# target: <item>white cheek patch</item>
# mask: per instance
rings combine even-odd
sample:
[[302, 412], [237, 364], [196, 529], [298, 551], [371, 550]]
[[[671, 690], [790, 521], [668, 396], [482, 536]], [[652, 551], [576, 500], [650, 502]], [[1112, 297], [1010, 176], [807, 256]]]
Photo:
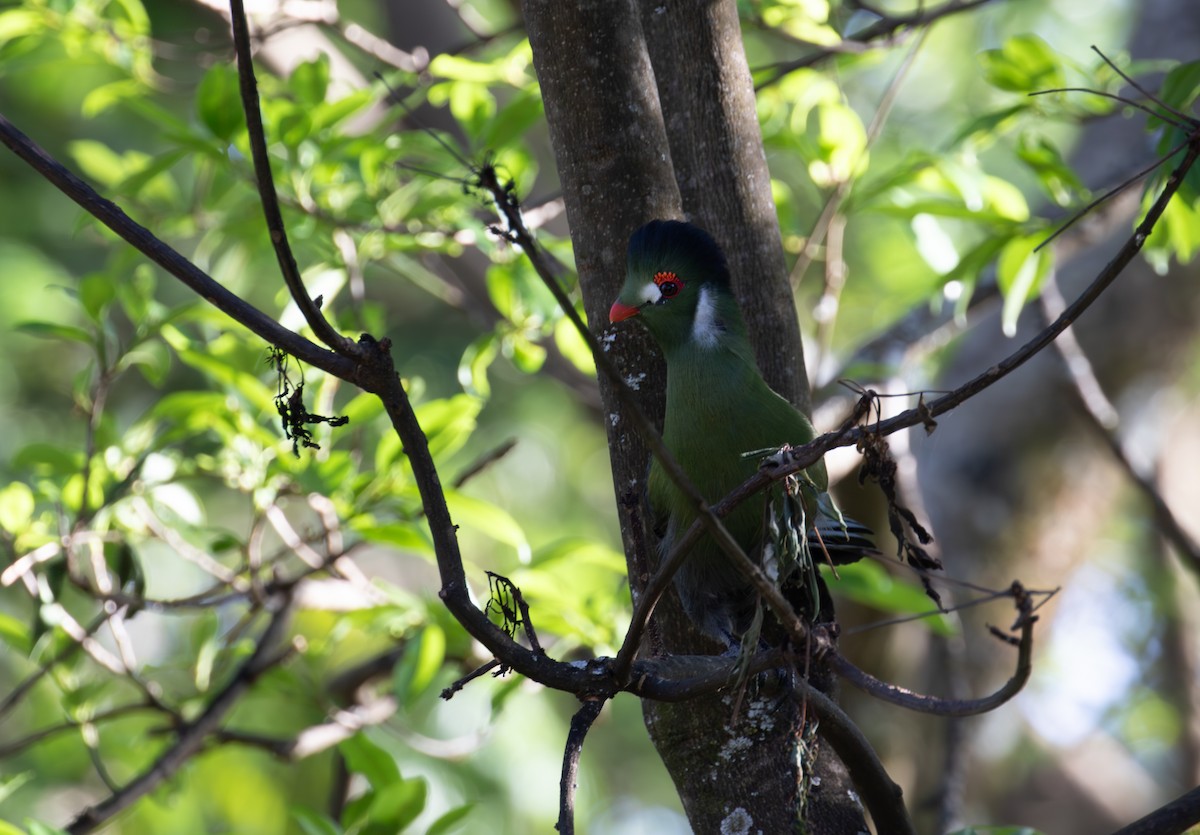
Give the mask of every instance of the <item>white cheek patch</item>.
[[712, 296], [712, 291], [707, 287], [701, 287], [692, 326], [692, 340], [703, 348], [711, 348], [717, 345], [722, 328], [717, 319], [715, 302]]
[[644, 285], [637, 294], [639, 299], [646, 304], [653, 304], [658, 302], [663, 297], [657, 284], [652, 281]]

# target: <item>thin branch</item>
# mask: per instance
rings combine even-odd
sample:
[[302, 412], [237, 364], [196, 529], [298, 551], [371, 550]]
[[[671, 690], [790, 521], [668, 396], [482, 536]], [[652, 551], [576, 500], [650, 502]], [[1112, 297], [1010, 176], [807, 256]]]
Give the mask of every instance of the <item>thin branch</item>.
[[[77, 730], [85, 723], [79, 720], [69, 719], [58, 724], [39, 729], [25, 736], [0, 745], [0, 759], [5, 759], [16, 755], [49, 738], [65, 732]], [[120, 706], [96, 713], [88, 718], [87, 722], [94, 725], [122, 718], [131, 714], [146, 711], [157, 710], [156, 706], [143, 702], [139, 702]]]
[[572, 717], [565, 747], [560, 786], [560, 799], [559, 816], [555, 828], [562, 835], [574, 835], [574, 802], [580, 758], [584, 741], [587, 733], [601, 712], [606, 700], [602, 698], [590, 698], [584, 700], [580, 708]]
[[1193, 137], [1189, 137], [1174, 148], [1161, 158], [1150, 164], [1107, 191], [1073, 214], [1069, 220], [1060, 226], [1049, 236], [1035, 247], [1034, 252], [1043, 248], [1065, 232], [1097, 206], [1120, 194], [1162, 166], [1186, 146], [1193, 141]]
[[[1028, 93], [1029, 98], [1059, 93], [1075, 92], [1084, 93], [1114, 100], [1142, 111], [1153, 117], [1182, 130], [1188, 130], [1188, 124], [1194, 120], [1184, 117], [1186, 122], [1176, 121], [1135, 100], [1119, 95], [1089, 88], [1075, 87], [1062, 87], [1036, 91]], [[1167, 107], [1152, 96], [1150, 98], [1161, 106]]]
[[[1141, 86], [1138, 82], [1123, 71], [1098, 48], [1094, 44], [1090, 48], [1115, 72], [1132, 87], [1148, 99], [1154, 102], [1179, 118], [1187, 124], [1196, 125], [1196, 120], [1194, 116], [1182, 112], [1170, 106]], [[1159, 118], [1168, 121], [1158, 114], [1154, 114]]]
[[[1011, 591], [1018, 609], [1018, 617], [1012, 628], [1021, 628], [1020, 639], [1016, 639], [1018, 655], [1015, 672], [1004, 685], [991, 695], [973, 700], [945, 699], [919, 694], [905, 688], [880, 681], [851, 663], [836, 651], [831, 652], [828, 659], [831, 669], [846, 680], [870, 695], [890, 703], [918, 712], [950, 717], [972, 716], [995, 710], [1018, 694], [1027, 682], [1032, 671], [1033, 628], [1038, 618], [1034, 615], [1031, 595], [1018, 583], [1014, 582]], [[1007, 641], [1015, 640], [993, 629], [995, 634]]]
[[357, 358], [360, 354], [359, 346], [333, 328], [307, 291], [288, 241], [271, 170], [257, 92], [257, 85], [254, 73], [249, 29], [242, 0], [230, 0], [231, 20], [243, 108], [246, 118], [249, 140], [259, 194], [272, 244], [275, 250], [282, 276], [294, 301], [317, 338], [344, 357]]

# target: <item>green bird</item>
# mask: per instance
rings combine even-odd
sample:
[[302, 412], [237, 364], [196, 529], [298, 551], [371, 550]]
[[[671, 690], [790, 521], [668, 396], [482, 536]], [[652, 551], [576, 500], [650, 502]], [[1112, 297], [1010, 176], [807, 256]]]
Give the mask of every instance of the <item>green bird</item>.
[[[613, 324], [636, 316], [657, 342], [667, 364], [666, 408], [662, 440], [707, 503], [716, 503], [756, 472], [763, 458], [785, 445], [800, 446], [816, 437], [810, 420], [767, 386], [759, 370], [732, 287], [724, 252], [707, 232], [686, 222], [655, 220], [638, 229], [629, 240], [626, 281], [609, 314]], [[813, 561], [830, 553], [836, 563], [850, 562], [873, 550], [867, 529], [856, 523], [843, 523], [827, 498], [827, 473], [820, 460], [779, 488], [745, 501], [723, 520], [742, 549], [781, 583], [804, 587], [802, 614], [812, 619], [819, 604], [817, 572]], [[674, 580], [684, 611], [702, 632], [730, 647], [744, 637], [754, 621], [758, 598], [748, 581], [711, 537], [705, 535], [696, 544]], [[648, 498], [663, 558], [697, 517], [688, 500], [655, 459], [648, 477]]]

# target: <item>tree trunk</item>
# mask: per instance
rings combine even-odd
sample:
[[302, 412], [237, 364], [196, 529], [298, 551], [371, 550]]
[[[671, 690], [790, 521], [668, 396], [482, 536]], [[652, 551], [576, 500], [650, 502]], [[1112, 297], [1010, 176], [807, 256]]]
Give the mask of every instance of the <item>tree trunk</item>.
[[[523, 7], [563, 190], [586, 311], [594, 331], [604, 331], [608, 309], [622, 282], [626, 241], [633, 230], [650, 219], [686, 216], [709, 229], [725, 247], [762, 368], [772, 386], [803, 408], [808, 404], [807, 380], [752, 93], [733, 0], [696, 4], [646, 3], [641, 19], [635, 0], [524, 0]], [[752, 683], [735, 717], [734, 696], [724, 692], [678, 704], [643, 702], [647, 728], [673, 779], [695, 832], [790, 832], [804, 829], [806, 792], [801, 787], [816, 773], [807, 803], [808, 832], [833, 833], [866, 831], [863, 817], [840, 763], [832, 756], [800, 755], [804, 709], [776, 686]], [[627, 421], [621, 419], [608, 381], [601, 379], [615, 484], [635, 597], [654, 565], [640, 518], [648, 452]], [[665, 376], [647, 335], [624, 328], [608, 351], [624, 374], [639, 376], [638, 390], [650, 415], [661, 416]], [[713, 651], [691, 627], [672, 594], [657, 609], [651, 640], [655, 651], [682, 654]]]

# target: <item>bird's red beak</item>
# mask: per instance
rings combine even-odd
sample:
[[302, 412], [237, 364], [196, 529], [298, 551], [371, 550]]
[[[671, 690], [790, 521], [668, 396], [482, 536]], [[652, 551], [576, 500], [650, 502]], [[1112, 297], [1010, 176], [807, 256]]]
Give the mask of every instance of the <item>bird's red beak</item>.
[[634, 306], [626, 305], [618, 300], [614, 302], [610, 310], [610, 323], [616, 323], [622, 321], [638, 314], [639, 308]]

